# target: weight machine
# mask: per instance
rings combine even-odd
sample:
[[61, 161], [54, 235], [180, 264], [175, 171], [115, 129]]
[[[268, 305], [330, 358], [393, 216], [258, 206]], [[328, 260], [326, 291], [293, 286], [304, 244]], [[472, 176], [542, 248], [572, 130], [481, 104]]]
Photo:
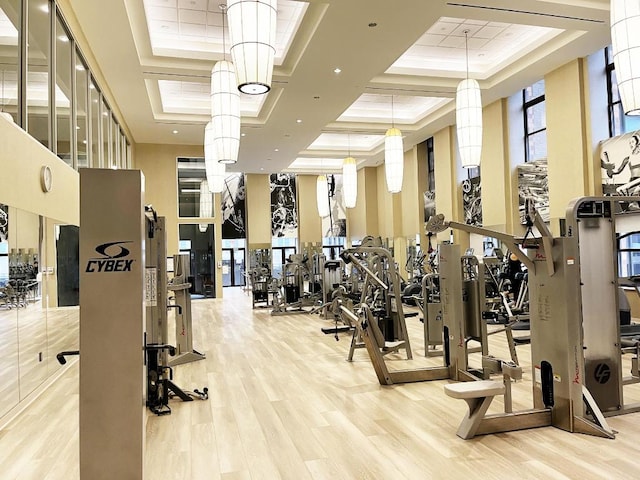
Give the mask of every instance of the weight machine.
[[253, 309], [261, 307], [270, 307], [277, 289], [274, 285], [274, 280], [271, 274], [271, 256], [270, 249], [254, 249], [250, 251], [250, 267], [248, 276], [248, 282], [251, 286], [252, 304]]
[[[584, 197], [572, 201], [567, 208], [566, 218], [561, 221], [561, 237], [554, 238], [538, 214], [533, 219], [524, 238], [518, 239], [499, 232], [490, 232], [491, 236], [498, 238], [508, 244], [529, 270], [531, 347], [534, 409], [521, 412], [484, 416], [493, 396], [504, 394], [502, 386], [496, 382], [481, 382], [475, 385], [446, 385], [445, 390], [450, 397], [465, 399], [469, 404], [469, 411], [457, 433], [463, 438], [471, 438], [477, 434], [494, 433], [550, 425], [571, 432], [583, 433], [609, 438], [615, 438], [615, 431], [607, 424], [606, 417], [640, 411], [640, 404], [625, 404], [624, 400], [619, 313], [618, 268], [616, 250], [616, 223], [626, 215], [624, 205], [640, 201], [640, 197]], [[441, 226], [456, 228], [474, 233], [487, 234], [488, 230], [446, 221], [440, 217]], [[637, 348], [632, 363], [633, 382], [640, 380], [637, 370]], [[541, 236], [532, 237], [534, 225]], [[530, 221], [534, 213], [528, 212]]]
[[[341, 257], [346, 264], [350, 264], [365, 277], [361, 292], [359, 306], [368, 305], [368, 311], [375, 319], [377, 325], [383, 333], [385, 342], [380, 348], [384, 355], [404, 349], [408, 359], [412, 359], [412, 352], [406, 326], [401, 297], [400, 277], [393, 258], [389, 250], [383, 248], [379, 238], [366, 237], [360, 246], [343, 250]], [[362, 336], [362, 330], [355, 329], [348, 357], [349, 362], [353, 359], [355, 349], [368, 347]]]
[[175, 309], [175, 322], [176, 352], [169, 362], [170, 367], [194, 361], [205, 359], [205, 355], [194, 349], [193, 344], [193, 333], [190, 285], [187, 281], [190, 275], [189, 270], [189, 254], [184, 254], [177, 254], [173, 256], [174, 268], [174, 277], [167, 285], [167, 290], [173, 293], [174, 297], [174, 304], [168, 306]]
[[[169, 400], [173, 395], [184, 401], [192, 401], [196, 398], [204, 400], [208, 398], [208, 390], [205, 386], [201, 392], [197, 388], [192, 392], [185, 391], [173, 381], [173, 366], [206, 358], [203, 354], [192, 349], [192, 328], [191, 307], [189, 290], [190, 284], [184, 281], [188, 273], [185, 268], [189, 259], [177, 254], [174, 258], [174, 266], [176, 275], [171, 285], [167, 285], [166, 257], [166, 241], [165, 218], [159, 216], [149, 205], [145, 209], [145, 296], [146, 322], [145, 347], [147, 367], [147, 405], [152, 412], [158, 415], [170, 414]], [[168, 320], [167, 311], [170, 307], [176, 309], [176, 340], [178, 348], [168, 344]], [[175, 299], [173, 304], [168, 304], [167, 291], [174, 291]], [[175, 357], [169, 360], [168, 356]]]
[[291, 254], [283, 267], [283, 273], [281, 284], [273, 298], [273, 306], [272, 315], [281, 315], [305, 313], [312, 313], [304, 308], [317, 307], [322, 301], [322, 297], [321, 292], [307, 292], [305, 288], [305, 283], [314, 283], [306, 281], [312, 278], [309, 266], [309, 257], [305, 254]]

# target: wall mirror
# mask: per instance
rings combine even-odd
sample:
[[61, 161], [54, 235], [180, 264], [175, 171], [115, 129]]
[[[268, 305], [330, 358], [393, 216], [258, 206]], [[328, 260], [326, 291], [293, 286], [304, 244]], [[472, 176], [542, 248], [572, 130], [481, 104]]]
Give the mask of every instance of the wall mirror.
[[0, 205], [0, 417], [6, 413], [35, 390], [53, 373], [61, 367], [55, 357], [61, 351], [78, 349], [78, 330], [79, 314], [77, 298], [78, 260], [78, 227], [62, 225], [54, 220], [6, 205]]

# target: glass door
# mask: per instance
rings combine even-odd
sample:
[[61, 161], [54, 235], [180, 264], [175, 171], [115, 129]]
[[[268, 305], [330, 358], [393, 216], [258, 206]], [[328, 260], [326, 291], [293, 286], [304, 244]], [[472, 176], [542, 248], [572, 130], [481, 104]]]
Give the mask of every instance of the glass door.
[[180, 253], [189, 253], [190, 259], [190, 270], [188, 280], [192, 285], [190, 290], [193, 299], [195, 294], [202, 297], [215, 297], [215, 255], [214, 226], [211, 224], [179, 224], [180, 246]]
[[222, 249], [222, 273], [223, 287], [233, 286], [233, 267], [232, 269], [233, 261], [233, 249]]
[[245, 248], [224, 248], [222, 251], [222, 271], [223, 285], [224, 287], [235, 286], [245, 286], [245, 281], [244, 273], [245, 269]]

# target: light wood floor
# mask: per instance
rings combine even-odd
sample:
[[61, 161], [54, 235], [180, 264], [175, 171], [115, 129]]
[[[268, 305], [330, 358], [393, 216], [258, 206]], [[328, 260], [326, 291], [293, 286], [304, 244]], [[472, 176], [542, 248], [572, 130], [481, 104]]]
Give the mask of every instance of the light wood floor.
[[[454, 434], [467, 406], [464, 402], [445, 397], [442, 381], [386, 387], [379, 386], [365, 350], [357, 350], [354, 363], [345, 362], [350, 339], [343, 334], [339, 342], [319, 331], [327, 323], [317, 316], [271, 316], [267, 310], [252, 311], [250, 299], [240, 289], [225, 290], [225, 300], [201, 300], [193, 303], [196, 348], [207, 353], [207, 360], [175, 368], [175, 381], [186, 389], [209, 387], [209, 401], [172, 404], [173, 414], [163, 417], [147, 416], [146, 479], [157, 479], [405, 479], [609, 479], [640, 478], [640, 413], [608, 419], [612, 427], [620, 432], [615, 441], [569, 433], [551, 427], [461, 440]], [[0, 479], [74, 480], [78, 478], [78, 366], [70, 364], [67, 374], [0, 434]], [[440, 359], [424, 359], [420, 323], [414, 318], [408, 320], [414, 344], [415, 364], [437, 364]], [[525, 379], [515, 386], [515, 408], [530, 407], [530, 368], [526, 364]], [[506, 352], [501, 335], [491, 336], [491, 348], [498, 357]], [[630, 397], [640, 397], [640, 386], [631, 386]], [[405, 369], [408, 362], [396, 359], [393, 365]], [[526, 347], [519, 351], [522, 360], [529, 360]], [[500, 402], [494, 402], [493, 411], [500, 410]]]

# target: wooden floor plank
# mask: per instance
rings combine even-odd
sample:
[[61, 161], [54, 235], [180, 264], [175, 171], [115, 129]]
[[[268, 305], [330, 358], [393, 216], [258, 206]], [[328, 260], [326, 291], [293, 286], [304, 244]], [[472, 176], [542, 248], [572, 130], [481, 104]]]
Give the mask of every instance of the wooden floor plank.
[[[194, 345], [207, 359], [175, 367], [175, 382], [186, 390], [209, 388], [209, 400], [184, 403], [172, 399], [172, 415], [160, 417], [148, 414], [146, 428], [146, 479], [194, 480], [361, 479], [473, 479], [638, 479], [640, 413], [608, 418], [610, 425], [619, 432], [615, 440], [572, 434], [550, 427], [460, 440], [454, 433], [467, 409], [466, 403], [446, 397], [442, 381], [380, 387], [365, 350], [357, 350], [353, 362], [345, 362], [351, 335], [342, 333], [339, 342], [319, 330], [328, 323], [316, 315], [271, 316], [267, 309], [252, 311], [250, 297], [238, 289], [225, 290], [225, 298], [193, 301]], [[1, 480], [78, 480], [78, 363], [70, 363], [59, 380], [0, 433]], [[407, 319], [415, 360], [407, 361], [402, 354], [389, 356], [389, 369], [399, 369], [441, 365], [441, 357], [423, 357], [422, 323]], [[514, 409], [531, 408], [531, 374], [528, 345], [518, 349], [524, 370], [523, 380], [513, 384]], [[509, 355], [503, 335], [490, 336], [490, 351], [499, 358]], [[627, 401], [640, 401], [640, 385], [624, 387]], [[496, 413], [503, 409], [502, 398], [496, 398], [489, 412]], [[630, 369], [630, 359], [623, 357], [625, 373]]]

